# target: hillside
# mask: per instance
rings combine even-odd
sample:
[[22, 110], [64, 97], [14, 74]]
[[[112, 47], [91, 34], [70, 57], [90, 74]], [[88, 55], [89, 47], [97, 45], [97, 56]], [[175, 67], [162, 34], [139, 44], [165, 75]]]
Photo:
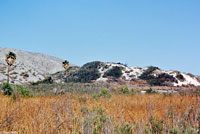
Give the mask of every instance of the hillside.
[[62, 61], [64, 60], [58, 58], [38, 53], [28, 52], [23, 51], [14, 49], [6, 48], [0, 48], [0, 83], [5, 82], [6, 80], [7, 65], [5, 61], [5, 55], [10, 51], [14, 52], [17, 57], [16, 61], [12, 67], [10, 74], [10, 79], [11, 83], [18, 84], [26, 84], [44, 80], [47, 76], [51, 76], [55, 83], [72, 82], [81, 82], [85, 83], [90, 82], [129, 82], [133, 84], [138, 83], [146, 84], [154, 86], [200, 86], [200, 77], [189, 74], [184, 73], [177, 71], [164, 71], [157, 67], [147, 67], [143, 68], [139, 67], [129, 67], [126, 65], [119, 63], [102, 62], [98, 61], [87, 63], [81, 67], [70, 65], [70, 66], [67, 72], [65, 72], [62, 66]]
[[0, 46], [0, 83], [6, 81], [7, 63], [6, 65], [5, 59], [5, 55], [10, 51], [14, 52], [16, 54], [17, 58], [13, 66], [12, 67], [12, 71], [10, 72], [11, 76], [10, 79], [11, 83], [20, 84], [28, 83], [33, 82], [37, 82], [38, 80], [42, 80], [44, 79], [46, 75], [52, 74], [57, 72], [60, 71], [64, 70], [62, 66], [62, 60], [58, 58], [42, 54], [38, 53], [27, 52], [19, 50], [7, 48], [1, 48]]
[[97, 61], [95, 62], [91, 62], [84, 65], [79, 69], [76, 69], [72, 71], [69, 70], [66, 76], [66, 73], [57, 73], [51, 76], [55, 79], [54, 80], [58, 81], [58, 79], [63, 82], [69, 81], [80, 82], [133, 82], [137, 82], [142, 80], [147, 82], [149, 85], [160, 86], [200, 86], [200, 84], [199, 77], [195, 76], [191, 74], [188, 74], [177, 71], [166, 71], [162, 70], [157, 67], [147, 67], [143, 68], [137, 67], [129, 67], [120, 63], [116, 63], [102, 62]]

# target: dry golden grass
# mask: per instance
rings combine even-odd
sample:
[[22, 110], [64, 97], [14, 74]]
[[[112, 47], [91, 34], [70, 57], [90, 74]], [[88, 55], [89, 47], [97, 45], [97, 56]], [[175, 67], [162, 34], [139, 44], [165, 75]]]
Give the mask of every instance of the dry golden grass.
[[[15, 131], [19, 133], [38, 134], [50, 133], [54, 134], [59, 133], [71, 133], [76, 131], [79, 129], [81, 133], [84, 126], [80, 123], [84, 121], [83, 107], [89, 111], [93, 111], [94, 107], [101, 107], [105, 109], [105, 113], [111, 117], [113, 124], [117, 123], [122, 123], [122, 119], [127, 122], [130, 121], [130, 123], [134, 125], [140, 123], [147, 124], [149, 121], [149, 117], [152, 116], [157, 119], [161, 119], [165, 122], [168, 122], [168, 114], [173, 111], [175, 114], [177, 119], [182, 118], [184, 114], [190, 112], [192, 107], [192, 112], [197, 113], [199, 109], [199, 104], [200, 97], [196, 96], [180, 96], [178, 95], [164, 96], [160, 94], [144, 95], [113, 95], [110, 99], [106, 98], [94, 99], [89, 95], [65, 94], [67, 95], [55, 96], [26, 98], [19, 98], [15, 101], [12, 100], [11, 97], [0, 95], [0, 133], [3, 131]], [[194, 122], [194, 123], [198, 128], [198, 122]], [[188, 117], [191, 118], [198, 118], [196, 117]]]

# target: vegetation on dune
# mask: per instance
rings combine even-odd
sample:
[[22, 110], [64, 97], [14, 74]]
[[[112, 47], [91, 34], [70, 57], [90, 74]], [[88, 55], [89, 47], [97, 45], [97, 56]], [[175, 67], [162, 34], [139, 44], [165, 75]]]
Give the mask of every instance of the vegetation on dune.
[[168, 83], [166, 82], [176, 82], [177, 84], [177, 81], [174, 77], [170, 75], [165, 73], [162, 73], [157, 76], [153, 76], [153, 78], [152, 79], [148, 79], [147, 82], [149, 85], [154, 86], [168, 86]]
[[184, 81], [185, 80], [184, 76], [180, 73], [177, 73], [176, 78], [181, 81]]
[[104, 63], [103, 62], [95, 61], [93, 62], [91, 62], [86, 64], [81, 67], [78, 71], [71, 73], [69, 77], [66, 81], [77, 82], [82, 82], [86, 83], [87, 82], [91, 82], [98, 79], [100, 77], [100, 73], [98, 69], [102, 66], [104, 66]]
[[76, 76], [77, 78], [76, 77], [75, 82], [91, 82], [99, 78], [100, 76], [100, 74], [98, 70], [96, 69], [85, 69], [81, 68], [78, 72]]
[[121, 67], [115, 66], [113, 67], [104, 73], [103, 77], [108, 77], [109, 76], [115, 78], [120, 78], [121, 77], [123, 68]]
[[104, 66], [104, 63], [99, 61], [92, 61], [94, 62], [90, 62], [83, 65], [82, 68], [89, 69], [100, 68], [98, 67]]
[[169, 85], [168, 82], [175, 82], [177, 83], [176, 77], [175, 79], [173, 76], [166, 73], [156, 74], [158, 75], [153, 75], [153, 72], [157, 70], [159, 70], [159, 68], [150, 66], [147, 70], [143, 72], [141, 76], [138, 77], [141, 79], [146, 80], [149, 85], [154, 86], [164, 86], [168, 85], [167, 86]]
[[151, 67], [147, 67], [149, 68], [140, 75], [142, 76], [139, 76], [140, 79], [147, 80], [154, 78], [152, 75], [152, 74], [155, 70], [160, 69], [158, 67], [150, 66]]

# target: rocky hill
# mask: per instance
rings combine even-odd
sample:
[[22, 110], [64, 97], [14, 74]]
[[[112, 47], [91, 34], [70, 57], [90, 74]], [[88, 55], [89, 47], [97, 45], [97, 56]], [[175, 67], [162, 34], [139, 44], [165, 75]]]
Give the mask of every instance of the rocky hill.
[[162, 70], [157, 67], [147, 67], [143, 68], [137, 67], [129, 67], [126, 65], [119, 63], [113, 63], [96, 61], [87, 63], [81, 67], [70, 65], [70, 66], [66, 73], [62, 65], [63, 60], [58, 58], [38, 53], [27, 52], [19, 50], [6, 48], [0, 48], [0, 83], [5, 82], [6, 80], [7, 64], [5, 61], [5, 55], [11, 51], [15, 53], [17, 57], [15, 62], [10, 73], [10, 82], [16, 84], [21, 84], [34, 83], [39, 81], [41, 82], [44, 80], [52, 80], [57, 83], [64, 82], [127, 82], [136, 83], [140, 82], [151, 85], [156, 86], [200, 86], [200, 77], [190, 74], [183, 73], [178, 71], [166, 71]]
[[198, 76], [195, 76], [191, 74], [188, 74], [177, 71], [166, 71], [162, 70], [157, 67], [148, 67], [144, 68], [136, 67], [129, 67], [123, 64], [119, 63], [115, 63], [101, 62], [97, 61], [95, 62], [91, 62], [84, 65], [80, 68], [72, 69], [71, 67], [68, 71], [67, 74], [64, 72], [60, 72], [53, 75], [52, 76], [54, 80], [61, 82], [71, 81], [78, 82], [95, 82], [93, 81], [100, 82], [135, 82], [143, 80], [144, 81], [148, 84], [150, 85], [157, 86], [200, 86], [200, 80]]
[[10, 73], [10, 79], [11, 83], [20, 84], [28, 83], [32, 82], [36, 82], [39, 80], [43, 80], [47, 75], [51, 74], [64, 70], [62, 66], [62, 60], [58, 58], [42, 54], [38, 53], [27, 52], [19, 50], [7, 48], [1, 48], [0, 46], [0, 83], [6, 81], [6, 79], [7, 65], [5, 61], [5, 55], [10, 51], [14, 52], [16, 55], [16, 60], [12, 67], [12, 69]]

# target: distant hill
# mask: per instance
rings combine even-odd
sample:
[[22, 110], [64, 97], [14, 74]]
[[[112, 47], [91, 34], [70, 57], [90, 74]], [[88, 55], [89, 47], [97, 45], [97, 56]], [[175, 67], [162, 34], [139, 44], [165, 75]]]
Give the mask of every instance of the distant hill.
[[87, 63], [80, 68], [73, 69], [69, 69], [67, 74], [64, 72], [57, 73], [51, 76], [58, 82], [65, 82], [69, 81], [80, 82], [133, 82], [135, 83], [143, 81], [150, 85], [157, 86], [200, 86], [200, 78], [197, 76], [190, 74], [183, 73], [178, 71], [166, 71], [162, 70], [157, 67], [147, 67], [143, 68], [137, 67], [129, 67], [123, 64], [119, 63], [112, 63], [96, 61], [94, 62]]
[[11, 78], [10, 79], [11, 83], [22, 84], [26, 83], [35, 82], [39, 80], [43, 80], [44, 79], [46, 75], [52, 74], [57, 72], [60, 71], [64, 70], [62, 66], [62, 61], [64, 60], [55, 57], [42, 54], [38, 53], [27, 52], [19, 50], [7, 48], [1, 48], [0, 46], [0, 83], [6, 81], [7, 63], [6, 65], [5, 59], [5, 55], [8, 54], [9, 51], [11, 51], [15, 53], [17, 57], [16, 61], [12, 67], [12, 71], [10, 73]]
[[66, 73], [62, 65], [63, 60], [55, 57], [42, 54], [39, 53], [27, 52], [19, 50], [7, 48], [0, 48], [0, 83], [5, 82], [6, 80], [7, 65], [5, 61], [5, 55], [11, 51], [15, 53], [17, 57], [16, 61], [12, 67], [10, 74], [10, 82], [16, 84], [24, 84], [35, 83], [39, 81], [41, 82], [50, 76], [53, 81], [57, 83], [70, 82], [129, 82], [133, 84], [138, 83], [146, 84], [156, 86], [200, 86], [200, 76], [197, 76], [190, 74], [183, 73], [178, 71], [164, 71], [157, 67], [147, 67], [143, 68], [139, 67], [130, 67], [126, 65], [119, 63], [102, 62], [98, 61], [91, 62], [87, 63], [81, 67], [76, 66], [71, 64], [69, 68]]

